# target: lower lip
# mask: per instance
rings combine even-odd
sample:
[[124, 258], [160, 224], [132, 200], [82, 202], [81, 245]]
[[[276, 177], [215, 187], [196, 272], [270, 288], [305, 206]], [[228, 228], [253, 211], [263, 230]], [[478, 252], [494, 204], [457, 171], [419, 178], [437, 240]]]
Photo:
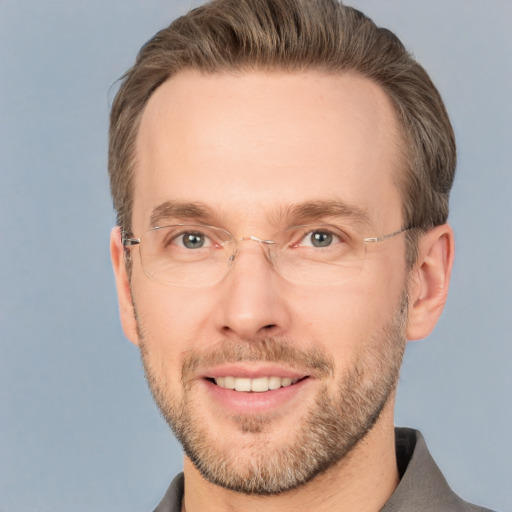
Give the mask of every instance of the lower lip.
[[312, 382], [312, 378], [305, 378], [292, 385], [265, 392], [240, 392], [233, 390], [223, 388], [208, 380], [204, 379], [202, 382], [213, 399], [224, 408], [235, 414], [259, 414], [272, 411], [295, 402], [298, 398]]

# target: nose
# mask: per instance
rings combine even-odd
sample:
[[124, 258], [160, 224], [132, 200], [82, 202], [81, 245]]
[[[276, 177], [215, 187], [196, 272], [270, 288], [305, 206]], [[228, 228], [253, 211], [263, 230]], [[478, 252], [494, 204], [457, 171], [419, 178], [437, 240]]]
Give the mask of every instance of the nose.
[[248, 243], [253, 239], [244, 239], [238, 246], [237, 254], [233, 259], [229, 273], [219, 285], [220, 294], [217, 311], [217, 324], [223, 336], [232, 337], [247, 340], [256, 339], [270, 336], [283, 335], [289, 327], [290, 316], [286, 298], [286, 291], [287, 285], [274, 270], [269, 258], [267, 247], [261, 243]]

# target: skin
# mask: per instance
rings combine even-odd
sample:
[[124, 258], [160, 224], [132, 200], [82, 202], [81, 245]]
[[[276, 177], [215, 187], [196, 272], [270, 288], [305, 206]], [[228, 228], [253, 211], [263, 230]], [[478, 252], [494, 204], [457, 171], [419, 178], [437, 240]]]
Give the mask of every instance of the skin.
[[[395, 177], [401, 170], [399, 129], [390, 103], [379, 87], [360, 76], [323, 74], [317, 72], [289, 73], [251, 71], [240, 75], [228, 74], [201, 75], [189, 70], [170, 79], [154, 93], [144, 111], [137, 140], [137, 167], [134, 185], [133, 232], [137, 237], [151, 227], [150, 218], [155, 208], [166, 201], [201, 202], [209, 207], [213, 215], [203, 221], [220, 226], [241, 237], [252, 235], [265, 239], [292, 221], [279, 215], [287, 206], [307, 201], [333, 200], [352, 205], [365, 213], [364, 237], [391, 233], [402, 227], [401, 200]], [[127, 338], [139, 346], [143, 331], [145, 360], [164, 385], [170, 400], [182, 400], [185, 392], [180, 379], [184, 360], [191, 351], [207, 352], [220, 343], [250, 343], [270, 336], [284, 340], [300, 350], [317, 347], [334, 361], [334, 373], [307, 381], [293, 397], [268, 414], [272, 425], [259, 434], [257, 445], [248, 444], [231, 412], [210, 397], [198, 375], [194, 376], [188, 393], [219, 450], [229, 450], [250, 461], [251, 446], [277, 448], [292, 438], [322, 389], [332, 393], [372, 346], [378, 350], [379, 334], [394, 319], [402, 297], [408, 291], [408, 313], [404, 335], [409, 339], [424, 338], [433, 328], [445, 303], [453, 257], [453, 233], [447, 224], [430, 230], [420, 241], [418, 262], [408, 274], [405, 264], [403, 234], [368, 247], [364, 265], [357, 278], [341, 284], [321, 283], [305, 286], [286, 281], [274, 271], [257, 244], [246, 241], [228, 275], [216, 285], [194, 288], [163, 285], [148, 279], [141, 269], [138, 251], [134, 249], [131, 284], [127, 276], [118, 228], [112, 231], [111, 250], [119, 298], [122, 325]], [[189, 512], [204, 510], [344, 510], [377, 511], [384, 505], [398, 483], [394, 446], [392, 393], [376, 424], [344, 459], [296, 490], [271, 496], [251, 496], [227, 490], [205, 480], [186, 456], [184, 466], [186, 484], [184, 506]], [[252, 372], [259, 362], [244, 365]]]

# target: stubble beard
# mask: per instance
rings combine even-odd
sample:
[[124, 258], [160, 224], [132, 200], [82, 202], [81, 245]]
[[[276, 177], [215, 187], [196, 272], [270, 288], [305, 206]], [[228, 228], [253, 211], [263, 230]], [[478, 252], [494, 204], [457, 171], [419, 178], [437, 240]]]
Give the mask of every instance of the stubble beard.
[[343, 459], [372, 429], [396, 388], [406, 340], [407, 298], [405, 293], [392, 321], [379, 332], [373, 335], [358, 358], [357, 362], [343, 377], [334, 391], [324, 385], [319, 391], [314, 402], [294, 432], [278, 444], [272, 440], [272, 415], [244, 415], [228, 418], [239, 427], [237, 440], [243, 439], [243, 446], [227, 443], [223, 448], [212, 434], [201, 412], [201, 407], [195, 403], [186, 376], [204, 362], [265, 361], [306, 363], [318, 373], [335, 373], [334, 363], [327, 353], [319, 350], [299, 351], [291, 343], [279, 338], [270, 338], [235, 343], [225, 340], [215, 351], [206, 354], [190, 353], [184, 361], [182, 369], [182, 394], [174, 394], [167, 384], [164, 371], [158, 373], [152, 365], [144, 330], [139, 324], [141, 356], [149, 387], [163, 416], [175, 434], [192, 463], [207, 481], [233, 491], [255, 495], [273, 495], [292, 490], [305, 484]]

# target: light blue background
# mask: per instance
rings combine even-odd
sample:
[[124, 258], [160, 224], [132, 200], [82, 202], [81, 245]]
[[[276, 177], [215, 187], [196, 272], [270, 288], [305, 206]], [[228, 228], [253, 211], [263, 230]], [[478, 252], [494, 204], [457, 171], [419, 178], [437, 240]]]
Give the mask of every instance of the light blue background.
[[[116, 79], [130, 66], [140, 45], [190, 5], [188, 1], [138, 0], [2, 0], [0, 8], [0, 512], [49, 511], [151, 511], [182, 464], [180, 450], [157, 411], [146, 388], [136, 348], [123, 339], [117, 315], [117, 305], [108, 252], [108, 235], [114, 219], [109, 196], [106, 169], [108, 111]], [[512, 120], [512, 4], [510, 0], [411, 1], [355, 0], [351, 3], [396, 32], [430, 72], [444, 97], [458, 136], [459, 164], [452, 202], [451, 222], [456, 232], [457, 254], [450, 298], [440, 323], [430, 339], [409, 346], [399, 390], [397, 423], [421, 428], [437, 461], [455, 490], [467, 499], [504, 511], [512, 510], [512, 350], [510, 324], [512, 313]]]

